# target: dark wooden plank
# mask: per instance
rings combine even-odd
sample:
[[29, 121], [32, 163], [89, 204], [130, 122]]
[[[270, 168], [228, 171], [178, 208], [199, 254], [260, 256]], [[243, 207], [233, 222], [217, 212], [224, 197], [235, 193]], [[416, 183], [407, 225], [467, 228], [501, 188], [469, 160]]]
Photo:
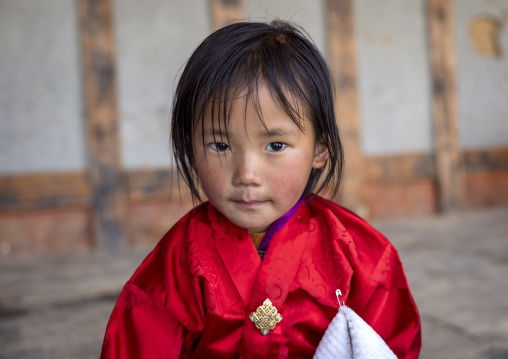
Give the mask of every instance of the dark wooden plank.
[[488, 149], [464, 150], [463, 155], [462, 153], [464, 171], [467, 173], [478, 172], [508, 171], [508, 148], [492, 148]]
[[80, 20], [86, 111], [86, 117], [88, 133], [88, 144], [89, 174], [92, 186], [94, 216], [94, 233], [96, 246], [106, 248], [113, 248], [122, 247], [125, 242], [125, 236], [126, 194], [121, 174], [120, 161], [120, 142], [116, 87], [115, 54], [111, 0], [79, 0]]
[[130, 202], [138, 202], [154, 200], [177, 201], [185, 200], [186, 201], [191, 201], [191, 197], [190, 192], [184, 181], [178, 178], [175, 170], [169, 169], [160, 169], [155, 168], [151, 169], [142, 169], [130, 171], [126, 173]]
[[18, 210], [38, 208], [47, 208], [84, 206], [89, 207], [91, 203], [91, 188], [84, 172], [71, 172], [67, 173], [46, 173], [23, 175], [13, 175], [0, 177], [0, 210]]
[[[85, 207], [89, 208], [93, 206], [93, 198], [92, 185], [88, 175], [83, 171], [77, 172], [57, 172], [0, 176], [0, 211], [20, 211], [38, 209], [49, 209], [79, 207]], [[165, 201], [170, 202], [191, 202], [191, 196], [187, 186], [176, 174], [175, 170], [164, 168], [154, 168], [152, 169], [138, 169], [123, 172], [120, 176], [125, 179], [124, 189], [129, 202]]]
[[362, 195], [364, 182], [364, 163], [360, 145], [360, 120], [358, 102], [356, 56], [356, 47], [354, 27], [353, 0], [326, 0], [326, 13], [328, 40], [328, 53], [329, 61], [336, 88], [336, 107], [337, 117], [346, 155], [345, 178], [337, 201], [356, 212], [365, 215], [365, 210], [364, 200]]
[[429, 47], [432, 82], [432, 95], [434, 134], [434, 146], [440, 210], [446, 212], [460, 209], [463, 198], [463, 186], [461, 172], [460, 150], [458, 134], [456, 100], [455, 75], [456, 71], [453, 15], [454, 9], [452, 0], [427, 0], [427, 19], [429, 35]]
[[375, 181], [379, 181], [422, 178], [433, 179], [435, 178], [435, 163], [433, 155], [429, 154], [405, 154], [403, 155], [398, 155], [369, 157], [365, 158], [366, 168], [366, 177], [370, 182]]

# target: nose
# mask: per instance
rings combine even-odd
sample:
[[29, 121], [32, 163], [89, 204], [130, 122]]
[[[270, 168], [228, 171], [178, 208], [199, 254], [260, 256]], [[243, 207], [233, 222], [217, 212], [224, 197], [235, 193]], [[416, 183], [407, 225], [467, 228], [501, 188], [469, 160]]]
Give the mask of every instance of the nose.
[[235, 168], [233, 182], [234, 186], [260, 186], [262, 183], [262, 178], [259, 166], [260, 166], [259, 160], [252, 154], [244, 153], [242, 154], [238, 154], [235, 157]]

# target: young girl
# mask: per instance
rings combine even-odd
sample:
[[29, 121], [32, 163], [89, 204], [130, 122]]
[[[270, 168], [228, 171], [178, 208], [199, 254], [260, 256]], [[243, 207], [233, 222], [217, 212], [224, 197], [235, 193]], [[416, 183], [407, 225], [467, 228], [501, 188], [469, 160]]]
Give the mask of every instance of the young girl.
[[343, 167], [343, 154], [335, 118], [333, 92], [329, 70], [315, 46], [294, 27], [283, 21], [270, 23], [237, 23], [218, 30], [202, 42], [190, 58], [181, 76], [176, 92], [172, 116], [172, 140], [178, 168], [195, 198], [201, 202], [203, 191], [208, 201], [193, 209], [168, 232], [124, 287], [109, 321], [102, 351], [102, 358], [262, 358], [311, 358], [339, 307], [335, 291], [340, 288], [342, 300], [376, 331], [399, 358], [417, 358], [420, 347], [420, 321], [396, 251], [386, 238], [353, 213], [312, 193], [336, 192]]

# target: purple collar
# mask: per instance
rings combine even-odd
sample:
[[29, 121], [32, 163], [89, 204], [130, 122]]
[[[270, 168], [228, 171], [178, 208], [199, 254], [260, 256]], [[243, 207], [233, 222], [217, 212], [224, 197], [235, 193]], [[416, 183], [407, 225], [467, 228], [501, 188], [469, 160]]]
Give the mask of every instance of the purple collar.
[[273, 222], [268, 229], [258, 249], [258, 250], [262, 251], [266, 251], [271, 239], [279, 230], [283, 228], [285, 224], [289, 221], [303, 202], [303, 198], [301, 198], [288, 212]]

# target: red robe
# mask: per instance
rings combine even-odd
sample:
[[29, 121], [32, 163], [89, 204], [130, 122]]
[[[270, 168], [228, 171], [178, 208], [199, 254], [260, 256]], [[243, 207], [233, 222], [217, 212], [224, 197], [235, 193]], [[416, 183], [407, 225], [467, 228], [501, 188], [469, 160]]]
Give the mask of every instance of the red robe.
[[[354, 214], [320, 197], [316, 197], [308, 204], [304, 203], [286, 225], [274, 235], [262, 262], [246, 230], [234, 225], [208, 202], [192, 210], [167, 233], [125, 286], [117, 302], [107, 327], [101, 358], [238, 358], [311, 358], [330, 322], [337, 313], [338, 307], [335, 290], [340, 289], [343, 295], [341, 299], [370, 325], [380, 335], [399, 358], [417, 358], [421, 346], [420, 321], [416, 306], [411, 296], [397, 251], [384, 236]], [[268, 297], [282, 316], [282, 321], [264, 337], [249, 317]]]

